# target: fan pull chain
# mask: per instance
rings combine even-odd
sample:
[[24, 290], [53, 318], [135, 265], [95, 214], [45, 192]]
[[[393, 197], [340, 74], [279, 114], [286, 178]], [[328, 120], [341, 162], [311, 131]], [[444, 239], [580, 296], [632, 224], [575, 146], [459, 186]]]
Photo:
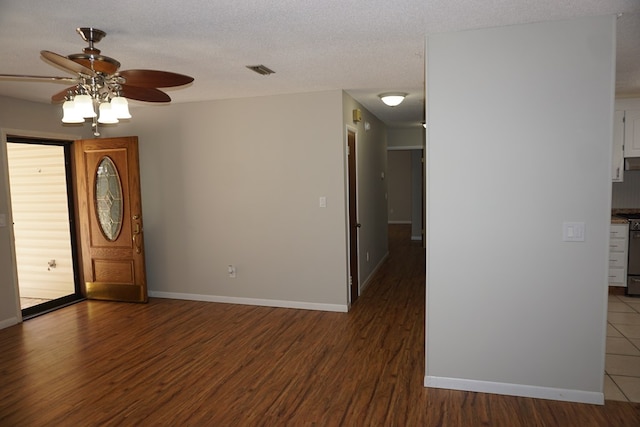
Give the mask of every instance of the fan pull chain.
[[95, 137], [99, 137], [100, 135], [99, 129], [98, 128], [98, 124], [97, 117], [93, 117], [92, 120], [92, 124], [93, 134]]

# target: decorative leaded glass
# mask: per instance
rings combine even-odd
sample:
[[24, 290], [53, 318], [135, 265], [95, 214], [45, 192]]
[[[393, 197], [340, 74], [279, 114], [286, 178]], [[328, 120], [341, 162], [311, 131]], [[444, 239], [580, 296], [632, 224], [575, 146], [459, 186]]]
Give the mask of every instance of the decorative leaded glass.
[[115, 165], [109, 157], [104, 157], [98, 166], [96, 174], [96, 181], [95, 202], [98, 221], [101, 227], [103, 233], [108, 240], [115, 241], [121, 232], [123, 213], [123, 203], [121, 182]]

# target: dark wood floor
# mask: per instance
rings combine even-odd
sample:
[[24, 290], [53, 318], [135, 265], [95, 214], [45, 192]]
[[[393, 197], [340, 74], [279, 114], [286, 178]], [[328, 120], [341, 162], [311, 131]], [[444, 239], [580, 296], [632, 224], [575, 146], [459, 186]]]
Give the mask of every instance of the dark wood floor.
[[424, 388], [424, 253], [419, 243], [410, 241], [408, 226], [390, 227], [390, 256], [349, 314], [158, 299], [142, 305], [90, 301], [77, 304], [0, 331], [0, 426], [122, 426], [126, 425], [217, 426], [469, 426], [640, 426], [640, 404], [608, 401], [602, 406]]

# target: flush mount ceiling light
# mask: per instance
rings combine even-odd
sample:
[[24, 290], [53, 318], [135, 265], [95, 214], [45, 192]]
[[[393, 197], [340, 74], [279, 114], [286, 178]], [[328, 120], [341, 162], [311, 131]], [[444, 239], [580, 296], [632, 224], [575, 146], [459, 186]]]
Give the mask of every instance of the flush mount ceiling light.
[[390, 93], [385, 93], [378, 95], [382, 101], [384, 103], [388, 106], [394, 107], [402, 103], [404, 99], [407, 95], [407, 93], [395, 92], [388, 92]]

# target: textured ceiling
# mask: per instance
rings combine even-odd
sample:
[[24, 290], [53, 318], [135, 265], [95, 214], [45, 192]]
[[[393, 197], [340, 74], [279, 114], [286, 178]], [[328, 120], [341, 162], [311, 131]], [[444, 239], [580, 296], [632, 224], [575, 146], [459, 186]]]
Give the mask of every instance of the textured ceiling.
[[[107, 35], [96, 47], [122, 63], [121, 69], [143, 68], [171, 71], [193, 76], [196, 81], [189, 87], [167, 90], [175, 103], [290, 93], [344, 89], [382, 120], [393, 126], [418, 125], [423, 118], [424, 90], [424, 36], [434, 33], [608, 14], [623, 14], [618, 20], [617, 87], [621, 90], [640, 93], [640, 0], [429, 0], [318, 0], [314, 1], [202, 0], [165, 1], [161, 0], [112, 0], [108, 1], [76, 0], [0, 0], [0, 73], [63, 76], [67, 75], [40, 59], [40, 50], [49, 50], [64, 55], [81, 52], [85, 44], [75, 31], [76, 27], [93, 27], [106, 31]], [[0, 95], [48, 103], [51, 95], [65, 88], [60, 83], [28, 82], [0, 79]], [[383, 106], [376, 94], [388, 91], [409, 92], [406, 102], [395, 108]], [[259, 76], [244, 67], [261, 63], [277, 72], [270, 76]]]

